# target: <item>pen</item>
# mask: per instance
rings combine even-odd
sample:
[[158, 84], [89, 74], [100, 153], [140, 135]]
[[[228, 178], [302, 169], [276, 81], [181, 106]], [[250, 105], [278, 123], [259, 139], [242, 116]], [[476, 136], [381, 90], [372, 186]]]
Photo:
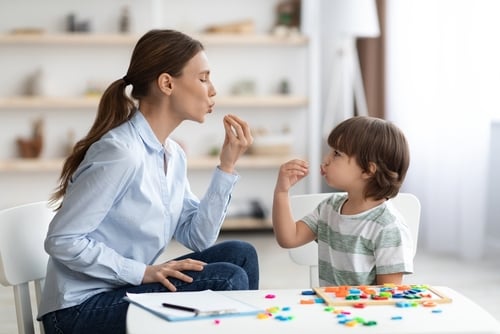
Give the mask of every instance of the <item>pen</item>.
[[235, 313], [238, 311], [235, 309], [226, 309], [216, 310], [202, 311], [198, 309], [190, 307], [179, 305], [167, 303], [162, 303], [162, 306], [168, 308], [190, 312], [194, 313], [195, 316], [208, 316], [221, 315]]
[[199, 310], [195, 308], [179, 305], [167, 303], [162, 303], [162, 306], [168, 308], [185, 311], [194, 313], [197, 315], [199, 312]]

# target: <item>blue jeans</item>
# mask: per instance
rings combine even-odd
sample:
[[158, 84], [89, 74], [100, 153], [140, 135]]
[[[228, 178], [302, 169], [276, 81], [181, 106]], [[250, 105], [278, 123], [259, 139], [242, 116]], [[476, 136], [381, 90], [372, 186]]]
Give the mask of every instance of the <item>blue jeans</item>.
[[[207, 289], [216, 290], [258, 290], [259, 276], [258, 257], [255, 249], [251, 244], [241, 241], [226, 241], [215, 245], [201, 252], [196, 252], [182, 256], [176, 259], [190, 258], [199, 260], [208, 263], [201, 272], [191, 271], [185, 273], [193, 278], [193, 283], [188, 283], [172, 278], [168, 278], [176, 287], [178, 291], [198, 291]], [[129, 303], [123, 299], [126, 293], [169, 292], [161, 283], [152, 283], [138, 286], [126, 286], [110, 291], [97, 294], [79, 305], [55, 311], [44, 315], [42, 319], [46, 334], [85, 333], [97, 334], [102, 333], [110, 334], [117, 333], [126, 333], [126, 316]]]

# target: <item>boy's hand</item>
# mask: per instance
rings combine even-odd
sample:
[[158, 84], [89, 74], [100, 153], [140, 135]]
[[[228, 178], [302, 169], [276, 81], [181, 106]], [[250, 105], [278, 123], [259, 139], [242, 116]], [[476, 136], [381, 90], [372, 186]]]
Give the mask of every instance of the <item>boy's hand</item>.
[[293, 159], [281, 165], [279, 172], [277, 181], [275, 189], [275, 192], [288, 192], [291, 187], [308, 175], [309, 171], [309, 165], [306, 161], [298, 159]]

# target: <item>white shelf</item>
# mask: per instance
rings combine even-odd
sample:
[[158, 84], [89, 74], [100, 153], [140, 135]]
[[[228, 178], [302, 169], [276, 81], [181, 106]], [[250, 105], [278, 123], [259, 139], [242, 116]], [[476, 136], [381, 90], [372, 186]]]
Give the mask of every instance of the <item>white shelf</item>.
[[[220, 10], [205, 2], [196, 5], [199, 10], [194, 11], [191, 2], [178, 1], [166, 12], [162, 1], [144, 2], [121, 2], [129, 6], [133, 21], [131, 33], [118, 33], [116, 4], [103, 3], [95, 13], [92, 4], [81, 2], [71, 7], [71, 11], [80, 19], [86, 20], [86, 13], [94, 13], [89, 20], [91, 32], [66, 32], [61, 25], [69, 13], [66, 6], [45, 6], [34, 0], [28, 0], [29, 4], [47, 20], [34, 22], [26, 16], [6, 15], [0, 35], [0, 52], [5, 60], [0, 67], [5, 74], [0, 95], [0, 119], [3, 147], [0, 151], [0, 182], [13, 191], [2, 202], [17, 202], [34, 199], [46, 193], [62, 170], [66, 146], [86, 133], [99, 104], [101, 94], [88, 88], [106, 86], [110, 78], [117, 78], [116, 73], [124, 75], [130, 59], [130, 53], [145, 31], [164, 26], [165, 22], [187, 33], [204, 45], [217, 78], [218, 94], [214, 97], [216, 116], [208, 118], [203, 126], [185, 124], [176, 131], [175, 136], [186, 149], [188, 156], [188, 170], [193, 193], [203, 194], [209, 176], [220, 162], [218, 156], [212, 157], [207, 155], [221, 142], [220, 118], [227, 112], [242, 116], [258, 133], [279, 134], [287, 128], [291, 137], [286, 150], [276, 145], [270, 147], [281, 156], [275, 156], [267, 151], [258, 156], [259, 142], [238, 161], [236, 168], [242, 177], [233, 196], [238, 200], [254, 198], [262, 203], [271, 203], [275, 175], [282, 163], [297, 157], [309, 160], [311, 132], [309, 122], [315, 120], [309, 115], [316, 102], [310, 74], [312, 69], [311, 52], [317, 37], [305, 28], [302, 33], [279, 37], [271, 33], [275, 20], [276, 9], [272, 0], [255, 3], [244, 0], [222, 0], [221, 4], [231, 6], [232, 17], [248, 17], [255, 25], [254, 33], [204, 33], [204, 29], [213, 25], [231, 23], [231, 18], [220, 14]], [[16, 138], [28, 138], [35, 118], [41, 117], [44, 122], [44, 149], [39, 159], [22, 159], [17, 153]], [[222, 228], [227, 231], [236, 230], [272, 229], [270, 220], [247, 217], [227, 217]], [[38, 69], [42, 70], [41, 82], [46, 96], [23, 96], [32, 77]], [[255, 95], [232, 95], [232, 88], [241, 81], [250, 80], [255, 83]], [[281, 81], [286, 80], [290, 85], [290, 94], [278, 94]], [[305, 191], [308, 181], [298, 185], [298, 192]], [[22, 6], [16, 6], [12, 13], [22, 13]], [[71, 72], [71, 80], [66, 76]]]
[[0, 98], [0, 110], [21, 109], [72, 109], [91, 108], [95, 109], [98, 105], [99, 97], [31, 97], [17, 96], [15, 97], [8, 97]]
[[281, 95], [259, 96], [255, 96], [249, 95], [247, 96], [227, 96], [215, 97], [216, 106], [227, 107], [258, 107], [256, 108], [262, 107], [291, 108], [308, 107], [308, 98], [303, 96]]
[[[85, 97], [27, 97], [19, 96], [17, 97], [8, 97], [0, 98], [0, 110], [21, 109], [74, 109], [97, 108], [99, 100], [99, 96]], [[234, 107], [243, 108], [248, 107], [263, 108], [267, 107], [278, 108], [291, 108], [306, 107], [308, 103], [307, 97], [286, 95], [271, 95], [269, 96], [223, 96], [215, 98], [216, 106], [221, 107]]]
[[198, 34], [193, 37], [200, 40], [205, 46], [228, 45], [239, 45], [270, 46], [274, 45], [281, 46], [302, 46], [308, 44], [308, 38], [304, 36], [280, 37], [267, 34]]
[[[129, 34], [111, 34], [77, 33], [58, 34], [50, 33], [27, 33], [25, 34], [0, 34], [0, 45], [80, 45], [89, 46], [93, 45], [102, 46], [115, 46], [120, 45], [129, 46], [133, 46], [141, 36]], [[300, 46], [308, 44], [308, 39], [304, 36], [280, 37], [267, 34], [192, 34], [193, 37], [200, 40], [206, 46], [215, 46], [220, 45], [227, 46], [232, 45], [239, 46], [243, 45], [266, 46], [270, 46], [274, 45], [281, 46]]]
[[[64, 161], [63, 159], [18, 159], [10, 159], [0, 160], [0, 172], [60, 172]], [[291, 157], [285, 156], [252, 156], [251, 155], [241, 157], [237, 164], [237, 168], [246, 169], [244, 168], [259, 169], [277, 168], [284, 162], [292, 158]], [[219, 163], [219, 157], [194, 157], [192, 158], [188, 158], [188, 168], [192, 170], [208, 170], [216, 167]]]
[[[292, 158], [289, 156], [283, 156], [245, 155], [238, 160], [237, 165], [237, 169], [240, 168], [263, 169], [279, 167], [283, 163]], [[188, 169], [208, 169], [215, 168], [219, 163], [219, 157], [197, 157], [189, 158], [188, 156]]]
[[133, 46], [138, 39], [138, 36], [127, 34], [104, 34], [82, 33], [14, 33], [10, 34], [0, 34], [0, 45], [83, 45], [108, 45], [112, 46], [123, 45], [128, 45]]
[[48, 172], [61, 171], [63, 160], [61, 159], [9, 159], [7, 160], [0, 160], [0, 172]]

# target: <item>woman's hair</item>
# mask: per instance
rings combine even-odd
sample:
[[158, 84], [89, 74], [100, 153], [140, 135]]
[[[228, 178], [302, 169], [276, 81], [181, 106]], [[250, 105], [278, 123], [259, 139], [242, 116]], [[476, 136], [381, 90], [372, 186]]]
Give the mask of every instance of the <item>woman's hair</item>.
[[364, 116], [356, 116], [343, 121], [332, 130], [327, 141], [329, 146], [344, 153], [350, 157], [354, 157], [357, 163], [365, 172], [369, 172], [370, 163], [375, 164], [376, 168], [375, 172], [368, 182], [364, 194], [366, 198], [373, 198], [377, 200], [385, 198], [391, 198], [397, 195], [406, 175], [409, 165], [410, 158], [409, 147], [403, 132], [391, 122], [379, 118]]
[[[54, 204], [64, 197], [70, 179], [84, 158], [86, 153], [90, 146], [110, 130], [129, 120], [136, 111], [136, 107], [133, 99], [138, 100], [148, 95], [152, 83], [163, 73], [167, 73], [174, 77], [179, 77], [188, 61], [204, 48], [200, 42], [180, 32], [173, 30], [151, 30], [141, 37], [134, 48], [127, 73], [124, 77], [113, 82], [105, 91], [100, 100], [96, 117], [90, 130], [86, 136], [75, 144], [72, 152], [65, 161], [59, 180], [59, 185], [50, 198], [51, 203]], [[131, 99], [126, 92], [126, 88], [128, 84], [132, 84]]]

